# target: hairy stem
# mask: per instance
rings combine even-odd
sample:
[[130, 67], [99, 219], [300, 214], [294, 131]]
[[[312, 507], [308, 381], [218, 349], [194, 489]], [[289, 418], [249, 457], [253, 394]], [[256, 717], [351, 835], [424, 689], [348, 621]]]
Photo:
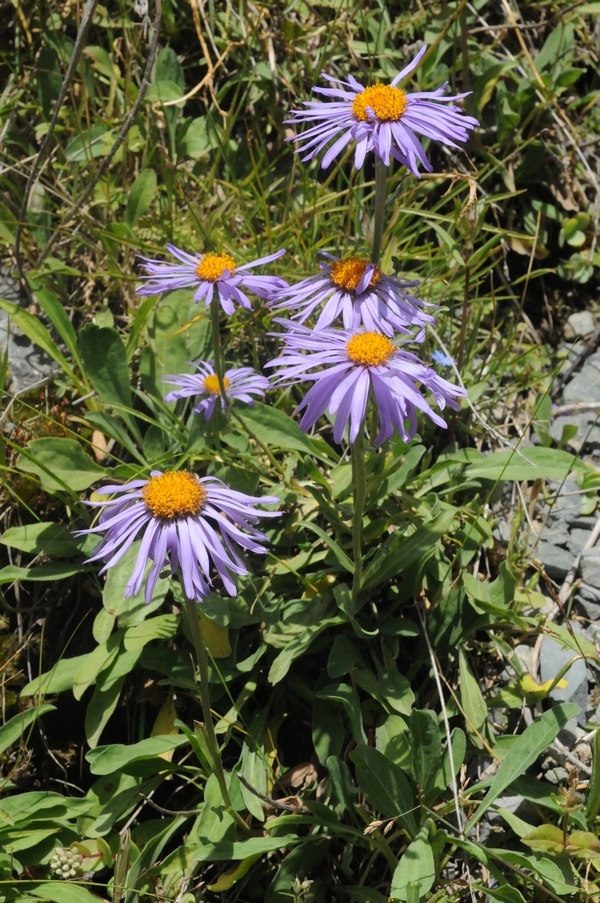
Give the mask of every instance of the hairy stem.
[[197, 660], [200, 678], [199, 693], [205, 728], [207, 744], [211, 754], [213, 770], [218, 782], [224, 803], [235, 821], [244, 831], [248, 831], [248, 826], [241, 816], [233, 807], [229, 793], [219, 747], [214, 728], [210, 703], [209, 671], [208, 656], [201, 629], [197, 605], [195, 601], [186, 599], [186, 612]]
[[225, 370], [223, 349], [221, 340], [219, 319], [220, 307], [216, 291], [215, 289], [210, 306], [211, 314], [211, 324], [212, 342], [215, 371], [217, 376], [220, 393], [226, 410], [229, 406], [229, 401], [226, 394], [224, 378], [224, 370]]
[[376, 157], [375, 164], [375, 205], [374, 214], [373, 237], [371, 261], [374, 265], [378, 263], [381, 255], [382, 243], [385, 220], [386, 191], [388, 168], [384, 162], [378, 157]]
[[364, 443], [364, 432], [365, 424], [363, 420], [356, 440], [351, 447], [352, 480], [354, 504], [353, 521], [352, 531], [354, 571], [352, 589], [352, 601], [355, 607], [361, 587], [363, 568], [362, 541], [362, 526], [366, 497], [366, 473]]

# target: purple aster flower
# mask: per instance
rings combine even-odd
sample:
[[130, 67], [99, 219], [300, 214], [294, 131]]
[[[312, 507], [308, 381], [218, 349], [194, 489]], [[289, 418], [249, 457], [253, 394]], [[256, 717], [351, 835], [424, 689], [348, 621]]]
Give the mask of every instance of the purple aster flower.
[[322, 167], [327, 167], [354, 139], [356, 143], [354, 163], [356, 169], [361, 169], [367, 153], [372, 151], [388, 166], [392, 156], [419, 177], [419, 164], [429, 172], [432, 167], [417, 136], [427, 137], [451, 147], [458, 147], [468, 139], [468, 131], [479, 124], [475, 118], [466, 115], [453, 102], [467, 96], [469, 92], [454, 96], [445, 96], [446, 84], [433, 91], [407, 93], [396, 85], [415, 69], [426, 51], [425, 45], [413, 60], [388, 84], [376, 84], [365, 88], [351, 74], [345, 81], [322, 74], [335, 88], [314, 88], [315, 92], [333, 100], [303, 102], [304, 109], [291, 111], [293, 118], [288, 123], [316, 123], [294, 139], [301, 147], [304, 160], [310, 160], [330, 144], [322, 159]]
[[273, 307], [299, 311], [291, 318], [303, 324], [322, 304], [323, 307], [314, 329], [320, 330], [329, 326], [341, 315], [344, 329], [356, 329], [362, 325], [365, 329], [380, 332], [392, 337], [398, 333], [407, 333], [410, 327], [419, 326], [434, 322], [434, 318], [423, 311], [422, 306], [431, 306], [410, 293], [409, 289], [418, 290], [419, 280], [410, 281], [382, 274], [379, 266], [359, 257], [339, 258], [323, 253], [331, 262], [320, 263], [321, 273], [310, 277], [294, 285], [279, 290], [273, 297]]
[[[188, 397], [199, 396], [200, 399], [194, 410], [198, 414], [203, 413], [206, 421], [210, 419], [214, 412], [218, 400], [220, 399], [222, 408], [226, 408], [225, 402], [221, 395], [218, 378], [215, 372], [213, 362], [197, 362], [196, 367], [198, 372], [193, 374], [168, 375], [164, 381], [181, 388], [166, 394], [165, 401], [172, 401]], [[269, 380], [249, 367], [227, 369], [223, 376], [225, 394], [229, 399], [241, 401], [250, 405], [255, 404], [253, 396], [264, 397], [265, 391], [269, 386]]]
[[171, 575], [179, 573], [187, 598], [200, 600], [209, 593], [212, 585], [210, 571], [213, 566], [230, 595], [237, 595], [233, 575], [248, 572], [235, 546], [256, 553], [265, 553], [266, 536], [253, 526], [260, 517], [278, 516], [278, 512], [259, 511], [255, 506], [260, 503], [273, 504], [280, 500], [271, 496], [257, 498], [228, 488], [219, 480], [212, 477], [200, 478], [188, 471], [153, 472], [148, 479], [133, 480], [124, 485], [107, 485], [98, 492], [116, 496], [104, 502], [88, 502], [89, 505], [104, 507], [98, 524], [90, 529], [79, 531], [78, 535], [104, 533], [103, 538], [88, 561], [106, 560], [100, 573], [117, 564], [141, 534], [141, 541], [135, 566], [125, 592], [125, 597], [138, 594], [144, 581], [145, 570], [149, 561], [154, 562], [145, 582], [145, 602], [149, 603], [163, 567], [169, 566]]
[[[394, 428], [407, 443], [413, 438], [417, 427], [416, 410], [421, 410], [436, 424], [446, 428], [445, 420], [433, 411], [421, 392], [420, 385], [430, 391], [441, 410], [447, 405], [458, 411], [457, 399], [465, 395], [465, 391], [439, 376], [413, 353], [401, 350], [386, 336], [378, 332], [328, 329], [317, 332], [288, 321], [282, 356], [265, 365], [276, 368], [276, 383], [292, 384], [302, 380], [311, 380], [315, 382], [297, 409], [306, 409], [299, 426], [307, 431], [327, 409], [335, 418], [333, 433], [335, 442], [340, 442], [349, 423], [349, 442], [354, 442], [365, 417], [369, 398], [373, 396], [379, 415], [380, 429], [375, 441], [378, 446], [393, 434]], [[316, 367], [321, 368], [315, 373], [308, 372]]]
[[272, 292], [286, 286], [286, 281], [278, 277], [253, 275], [248, 271], [253, 267], [274, 261], [286, 253], [284, 249], [237, 267], [230, 254], [190, 254], [168, 243], [165, 248], [181, 263], [171, 263], [154, 259], [142, 258], [147, 275], [141, 277], [149, 281], [136, 289], [138, 295], [152, 295], [176, 289], [191, 287], [196, 289], [194, 296], [197, 303], [202, 301], [208, 309], [216, 292], [221, 305], [227, 314], [234, 313], [234, 303], [249, 309], [252, 304], [243, 289], [249, 290], [261, 298], [269, 298]]

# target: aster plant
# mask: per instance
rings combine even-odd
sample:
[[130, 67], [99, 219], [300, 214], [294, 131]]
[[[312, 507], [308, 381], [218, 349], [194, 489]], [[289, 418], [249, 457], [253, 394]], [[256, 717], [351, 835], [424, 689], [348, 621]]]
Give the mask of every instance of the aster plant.
[[368, 259], [355, 256], [339, 258], [327, 253], [322, 253], [326, 260], [320, 264], [320, 273], [309, 277], [294, 285], [285, 286], [272, 294], [272, 307], [292, 312], [292, 320], [302, 324], [318, 313], [314, 327], [316, 331], [330, 326], [341, 319], [344, 329], [362, 328], [379, 331], [391, 337], [398, 333], [409, 333], [412, 328], [435, 322], [433, 316], [423, 308], [433, 306], [419, 299], [417, 295], [419, 284], [417, 280], [407, 280], [383, 274], [379, 264], [371, 263]]
[[457, 148], [466, 142], [469, 131], [476, 127], [477, 120], [465, 114], [454, 102], [467, 97], [466, 93], [446, 97], [446, 84], [433, 91], [407, 92], [397, 85], [416, 69], [428, 49], [425, 45], [410, 63], [402, 69], [389, 85], [379, 83], [364, 87], [351, 74], [346, 81], [323, 74], [324, 78], [335, 87], [326, 88], [314, 87], [314, 92], [325, 97], [325, 101], [305, 101], [301, 110], [292, 110], [289, 124], [310, 124], [309, 128], [291, 140], [297, 143], [303, 160], [311, 160], [325, 149], [321, 165], [326, 168], [351, 142], [355, 142], [354, 167], [360, 170], [368, 153], [374, 153], [388, 167], [393, 157], [416, 176], [420, 176], [420, 167], [430, 172], [433, 168], [417, 135], [432, 139], [450, 147]]
[[[126, 588], [125, 597], [137, 595], [145, 583], [145, 602], [150, 602], [159, 577], [165, 568], [180, 577], [186, 599], [200, 601], [211, 592], [212, 585], [211, 568], [215, 569], [229, 595], [236, 595], [235, 575], [246, 575], [248, 571], [236, 547], [264, 555], [266, 536], [254, 527], [260, 517], [275, 517], [278, 512], [265, 512], [257, 508], [258, 503], [276, 504], [280, 499], [269, 496], [257, 498], [229, 488], [216, 478], [208, 477], [201, 478], [188, 471], [153, 471], [148, 479], [133, 480], [123, 485], [108, 485], [96, 492], [112, 497], [105, 501], [89, 501], [88, 505], [103, 508], [98, 524], [78, 534], [102, 535], [101, 541], [88, 561], [105, 560], [101, 574], [117, 564], [137, 539], [141, 541], [134, 569]], [[146, 577], [147, 566], [151, 561], [152, 565]]]
[[[165, 396], [165, 401], [174, 401], [190, 397], [196, 399], [195, 413], [202, 414], [207, 421], [212, 417], [219, 401], [222, 409], [226, 406], [213, 362], [196, 362], [196, 373], [171, 375], [166, 376], [164, 382], [178, 387]], [[223, 377], [223, 388], [226, 399], [239, 401], [249, 405], [254, 404], [255, 399], [264, 397], [270, 381], [250, 367], [238, 367], [225, 370]]]

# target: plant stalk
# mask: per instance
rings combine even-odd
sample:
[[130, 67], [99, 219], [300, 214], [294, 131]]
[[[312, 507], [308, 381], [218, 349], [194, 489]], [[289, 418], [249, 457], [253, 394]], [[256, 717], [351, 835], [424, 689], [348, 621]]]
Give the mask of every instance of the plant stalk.
[[224, 378], [224, 373], [225, 369], [223, 348], [221, 340], [219, 318], [220, 306], [215, 289], [210, 305], [211, 315], [211, 326], [213, 353], [215, 369], [221, 397], [226, 410], [229, 406], [229, 401], [226, 394]]
[[200, 625], [197, 603], [186, 598], [186, 612], [197, 660], [200, 678], [199, 693], [206, 735], [207, 744], [211, 753], [213, 770], [218, 782], [222, 797], [225, 805], [239, 827], [248, 832], [248, 826], [242, 817], [233, 807], [229, 793], [219, 747], [214, 728], [210, 703], [209, 670], [208, 656]]
[[352, 588], [352, 601], [355, 609], [360, 591], [363, 571], [362, 536], [362, 526], [366, 497], [366, 471], [364, 441], [365, 424], [364, 419], [356, 439], [351, 448], [352, 481], [354, 505], [352, 535], [354, 570]]
[[375, 162], [375, 202], [371, 263], [378, 264], [381, 254], [383, 234], [385, 223], [385, 211], [387, 195], [387, 182], [388, 168], [381, 158], [376, 157]]

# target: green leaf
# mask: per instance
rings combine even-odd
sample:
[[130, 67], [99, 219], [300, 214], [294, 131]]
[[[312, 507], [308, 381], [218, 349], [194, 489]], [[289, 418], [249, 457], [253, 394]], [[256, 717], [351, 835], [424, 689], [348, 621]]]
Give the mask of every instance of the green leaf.
[[24, 581], [45, 582], [57, 580], [62, 580], [79, 573], [83, 570], [80, 564], [52, 563], [53, 564], [35, 565], [31, 568], [8, 565], [0, 570], [0, 585], [17, 581]]
[[58, 693], [72, 688], [74, 677], [88, 657], [88, 653], [68, 659], [60, 659], [52, 669], [35, 678], [20, 691], [21, 696], [45, 695]]
[[76, 884], [71, 881], [58, 881], [34, 883], [35, 882], [19, 881], [19, 892], [31, 894], [35, 897], [39, 897], [44, 901], [51, 903], [98, 903], [102, 899], [91, 893], [82, 884]]
[[127, 200], [125, 222], [131, 227], [135, 226], [139, 218], [147, 212], [153, 201], [156, 193], [157, 183], [157, 179], [156, 172], [152, 169], [145, 169], [138, 176], [131, 187]]
[[561, 449], [529, 446], [521, 450], [502, 450], [491, 454], [478, 463], [468, 465], [465, 470], [465, 476], [470, 479], [476, 478], [490, 480], [495, 482], [503, 480], [530, 481], [541, 479], [549, 479], [564, 480], [573, 470], [585, 467], [577, 457]]
[[441, 745], [440, 732], [435, 714], [430, 710], [423, 710], [413, 709], [410, 714], [409, 725], [409, 742], [412, 754], [411, 759], [411, 773], [416, 783], [423, 791], [425, 805], [431, 805], [439, 795], [441, 780]]
[[392, 818], [397, 817], [398, 821], [407, 831], [412, 838], [416, 837], [418, 830], [417, 820], [414, 813], [415, 801], [410, 785], [402, 770], [374, 748], [360, 744], [349, 756], [355, 765], [357, 782], [361, 791], [373, 807], [385, 817]]
[[87, 705], [85, 719], [85, 733], [88, 744], [91, 749], [96, 748], [103, 730], [117, 706], [125, 679], [125, 674], [113, 682], [106, 688], [99, 686], [95, 687], [90, 701]]
[[86, 758], [89, 763], [91, 772], [97, 775], [105, 775], [125, 769], [134, 762], [156, 759], [163, 753], [170, 751], [188, 743], [187, 737], [181, 734], [151, 737], [137, 743], [128, 745], [122, 744], [115, 744], [99, 747], [86, 753]]
[[362, 585], [363, 589], [369, 589], [389, 580], [397, 574], [401, 574], [408, 569], [422, 568], [428, 559], [434, 554], [442, 536], [450, 529], [456, 513], [454, 509], [446, 509], [430, 522], [420, 527], [410, 536], [394, 534], [382, 544], [381, 550], [377, 552], [366, 568]]
[[103, 123], [96, 123], [88, 129], [76, 135], [68, 141], [64, 151], [67, 162], [74, 163], [88, 162], [92, 159], [105, 156], [111, 149], [115, 141], [115, 132]]
[[0, 538], [0, 542], [12, 548], [16, 548], [29, 554], [43, 554], [58, 557], [69, 557], [77, 553], [79, 546], [72, 533], [65, 527], [59, 524], [51, 522], [40, 522], [16, 527], [9, 527]]
[[354, 563], [333, 538], [327, 532], [317, 525], [309, 521], [300, 521], [296, 524], [296, 528], [300, 528], [307, 529], [316, 534], [323, 541], [333, 554], [341, 568], [352, 574], [354, 573]]
[[[33, 274], [29, 274], [27, 278], [38, 302], [68, 350], [71, 357], [85, 380], [85, 373], [82, 373], [82, 364], [78, 349], [76, 333], [63, 304], [57, 296], [44, 286], [40, 284]], [[75, 270], [74, 275], [81, 276], [79, 272]]]
[[430, 890], [433, 885], [436, 875], [435, 861], [429, 832], [435, 827], [432, 819], [426, 819], [418, 833], [400, 857], [400, 861], [393, 874], [390, 895], [391, 900], [396, 899], [407, 902], [410, 898], [410, 886], [412, 885], [415, 891], [414, 897], [417, 901]]
[[581, 708], [573, 703], [560, 703], [544, 713], [525, 729], [510, 748], [492, 781], [487, 794], [465, 828], [465, 833], [469, 832], [496, 799], [506, 789], [529, 768], [553, 741], [569, 719], [578, 714]]
[[49, 437], [31, 440], [19, 457], [16, 465], [23, 471], [38, 476], [43, 490], [51, 494], [58, 490], [65, 491], [72, 495], [88, 488], [107, 474], [106, 470], [98, 465], [87, 455], [78, 441], [66, 438]]
[[[273, 407], [257, 401], [253, 407], [247, 406], [242, 410], [238, 411], [238, 416], [247, 427], [250, 434], [255, 436], [267, 446], [286, 450], [303, 452], [331, 464], [332, 455], [324, 452], [322, 443], [318, 444], [314, 442], [304, 433], [300, 429], [294, 420], [283, 412]], [[329, 447], [325, 446], [326, 452]]]
[[7, 313], [20, 331], [45, 352], [58, 364], [63, 372], [84, 395], [85, 387], [77, 377], [72, 367], [54, 341], [49, 331], [42, 323], [39, 318], [9, 301], [0, 298], [0, 309]]
[[55, 711], [56, 707], [49, 704], [42, 704], [27, 710], [12, 717], [0, 727], [0, 755], [2, 755], [8, 748], [21, 739], [24, 733], [30, 725], [34, 723], [39, 717], [48, 712]]
[[366, 744], [367, 738], [364, 731], [360, 700], [357, 693], [351, 685], [344, 683], [335, 684], [329, 685], [317, 691], [316, 696], [321, 699], [340, 703], [344, 708], [350, 722], [353, 736], [356, 742]]
[[202, 844], [200, 848], [193, 853], [192, 862], [238, 861], [254, 855], [263, 854], [290, 847], [303, 841], [304, 837], [294, 834], [290, 834], [277, 837], [254, 837], [244, 841], [232, 842], [223, 841], [215, 843]]
[[127, 357], [125, 347], [118, 332], [110, 327], [99, 327], [89, 322], [81, 331], [79, 341], [85, 371], [102, 402], [109, 404], [116, 404], [130, 410], [132, 404], [132, 398]]
[[481, 748], [482, 743], [480, 735], [485, 732], [487, 720], [487, 707], [478, 683], [472, 672], [465, 654], [462, 648], [459, 648], [459, 668], [460, 678], [459, 683], [461, 703], [466, 717], [467, 729], [476, 745]]
[[593, 735], [592, 746], [592, 772], [589, 783], [585, 813], [588, 825], [592, 826], [600, 810], [600, 728], [596, 728]]

